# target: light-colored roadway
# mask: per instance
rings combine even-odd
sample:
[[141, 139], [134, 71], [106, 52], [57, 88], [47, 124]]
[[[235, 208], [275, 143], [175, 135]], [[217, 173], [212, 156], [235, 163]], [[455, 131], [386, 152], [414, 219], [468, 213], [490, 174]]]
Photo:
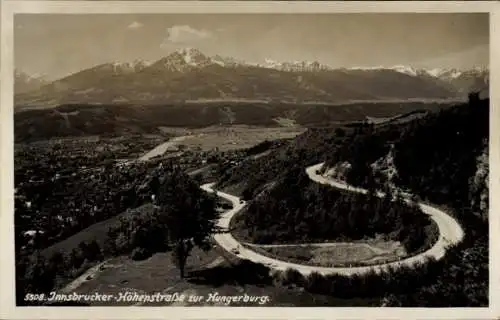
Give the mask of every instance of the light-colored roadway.
[[[305, 275], [315, 272], [322, 274], [335, 274], [348, 275], [368, 273], [373, 270], [378, 273], [390, 267], [397, 268], [403, 265], [410, 266], [420, 263], [424, 263], [428, 257], [432, 257], [436, 259], [441, 259], [444, 255], [448, 245], [459, 243], [463, 239], [464, 233], [457, 221], [439, 209], [428, 204], [419, 203], [419, 205], [422, 211], [430, 216], [435, 221], [439, 228], [440, 235], [438, 240], [430, 249], [417, 255], [398, 261], [384, 264], [346, 268], [347, 267], [326, 267], [310, 266], [286, 262], [265, 256], [242, 246], [229, 232], [217, 234], [213, 237], [221, 247], [230, 252], [237, 247], [239, 252], [237, 256], [257, 263], [261, 263], [267, 265], [273, 269], [284, 270], [291, 268], [295, 269]], [[323, 164], [321, 163], [305, 169], [310, 179], [318, 183], [331, 185], [336, 188], [359, 193], [366, 193], [366, 190], [348, 185], [344, 182], [331, 179], [317, 174], [317, 170], [321, 169]], [[240, 198], [217, 190], [217, 195], [231, 201], [233, 205], [232, 209], [222, 214], [218, 222], [218, 226], [224, 229], [229, 229], [230, 221], [234, 215], [242, 209], [245, 205]], [[214, 192], [213, 183], [200, 186], [202, 189], [208, 192]], [[381, 192], [377, 192], [377, 196], [382, 197], [385, 195]]]
[[179, 136], [172, 138], [165, 142], [157, 146], [139, 158], [139, 161], [147, 161], [157, 156], [163, 155], [169, 148], [174, 146], [178, 144], [180, 142], [189, 138], [194, 137], [194, 135], [187, 135], [185, 136]]

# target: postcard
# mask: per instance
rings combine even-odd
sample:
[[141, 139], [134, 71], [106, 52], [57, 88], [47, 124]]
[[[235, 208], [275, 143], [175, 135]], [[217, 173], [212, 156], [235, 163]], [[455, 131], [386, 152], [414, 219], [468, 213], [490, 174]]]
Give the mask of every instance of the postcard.
[[2, 319], [152, 318], [212, 319], [383, 319], [498, 319], [498, 216], [492, 210], [499, 205], [493, 194], [498, 190], [498, 110], [491, 99], [498, 99], [491, 87], [498, 86], [498, 31], [500, 6], [493, 2], [342, 2], [3, 1], [1, 25], [1, 171]]

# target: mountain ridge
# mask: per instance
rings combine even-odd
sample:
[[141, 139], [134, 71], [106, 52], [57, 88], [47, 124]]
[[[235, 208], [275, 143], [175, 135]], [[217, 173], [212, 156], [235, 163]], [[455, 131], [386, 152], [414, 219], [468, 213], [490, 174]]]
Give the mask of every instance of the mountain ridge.
[[264, 64], [244, 62], [234, 58], [217, 55], [209, 56], [194, 48], [183, 48], [175, 51], [155, 61], [109, 62], [85, 69], [52, 82], [44, 84], [30, 91], [16, 91], [16, 105], [55, 105], [65, 103], [114, 103], [157, 104], [190, 100], [231, 99], [299, 102], [318, 101], [334, 103], [353, 100], [430, 99], [447, 99], [462, 96], [472, 90], [480, 90], [489, 85], [489, 70], [485, 68], [474, 68], [469, 70], [447, 69], [424, 70], [405, 66], [356, 68], [333, 68], [316, 61], [277, 62], [267, 59]]
[[50, 82], [42, 75], [35, 74], [31, 75], [18, 69], [14, 69], [14, 89], [16, 93], [20, 93], [32, 91], [39, 89]]

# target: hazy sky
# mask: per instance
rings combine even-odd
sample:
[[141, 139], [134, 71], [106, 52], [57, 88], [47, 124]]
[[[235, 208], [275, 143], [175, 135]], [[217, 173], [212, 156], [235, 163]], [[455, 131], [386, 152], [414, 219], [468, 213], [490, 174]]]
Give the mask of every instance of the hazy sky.
[[209, 55], [219, 54], [258, 63], [266, 58], [276, 60], [315, 60], [334, 67], [409, 65], [428, 68], [443, 67], [464, 68], [489, 65], [489, 20], [487, 14], [424, 13], [388, 14], [337, 14], [279, 14], [171, 15], [160, 14], [124, 15], [111, 14], [91, 15], [17, 15], [15, 19], [15, 56], [16, 68], [29, 73], [45, 74], [51, 78], [60, 77], [97, 64], [114, 61], [131, 61], [137, 59], [156, 60], [179, 48], [194, 47]]

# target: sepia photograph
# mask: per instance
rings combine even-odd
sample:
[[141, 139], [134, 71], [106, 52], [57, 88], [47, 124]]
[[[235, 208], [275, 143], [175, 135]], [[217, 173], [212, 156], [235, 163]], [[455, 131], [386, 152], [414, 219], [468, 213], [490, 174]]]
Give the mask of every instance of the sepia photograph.
[[269, 310], [273, 307], [424, 308], [490, 308], [490, 172], [490, 15], [486, 12], [470, 12], [184, 13], [143, 13], [16, 13], [12, 18], [12, 120], [13, 237], [9, 239], [15, 259], [12, 300], [17, 308], [66, 306], [75, 307], [257, 307]]

